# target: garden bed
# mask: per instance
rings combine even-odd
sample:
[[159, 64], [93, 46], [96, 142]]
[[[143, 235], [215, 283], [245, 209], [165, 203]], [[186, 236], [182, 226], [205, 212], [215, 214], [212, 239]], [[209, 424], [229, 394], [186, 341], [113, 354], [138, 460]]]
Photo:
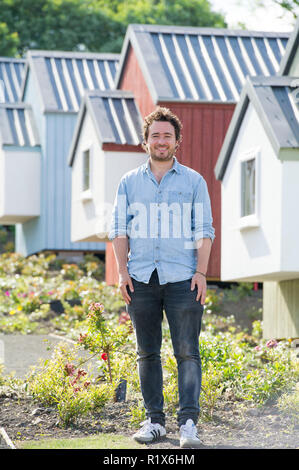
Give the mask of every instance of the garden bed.
[[[24, 381], [0, 376], [0, 423], [16, 446], [23, 441], [50, 438], [69, 438], [112, 433], [131, 436], [144, 418], [144, 413], [137, 375], [134, 335], [120, 294], [115, 286], [109, 286], [100, 278], [104, 268], [91, 257], [79, 266], [56, 260], [53, 256], [32, 257], [26, 260], [14, 253], [0, 258], [0, 333], [25, 335], [54, 333], [74, 342], [86, 352], [96, 355], [98, 378], [90, 379], [73, 353], [52, 354], [52, 358], [41, 364], [35, 373]], [[201, 414], [198, 425], [200, 437], [206, 448], [297, 448], [299, 440], [299, 366], [290, 342], [263, 341], [261, 336], [262, 304], [262, 292], [249, 284], [242, 284], [226, 289], [209, 284], [200, 343], [203, 371], [203, 385], [201, 399]], [[155, 448], [179, 448], [179, 438], [175, 415], [178, 406], [176, 364], [173, 356], [168, 326], [164, 320], [162, 355], [165, 383], [164, 391], [167, 416], [167, 439], [147, 446]], [[128, 382], [128, 391], [125, 402], [115, 402], [114, 387], [122, 377]], [[60, 311], [56, 313], [52, 307], [56, 301], [60, 301]], [[103, 384], [111, 395], [98, 393]]]
[[[298, 448], [299, 436], [299, 425], [294, 423], [293, 418], [280, 412], [275, 405], [262, 407], [250, 406], [243, 407], [233, 402], [226, 401], [218, 406], [211, 421], [200, 419], [198, 427], [203, 447], [212, 449], [227, 448], [274, 449], [293, 449]], [[2, 397], [0, 401], [1, 415], [1, 424], [4, 428], [16, 447], [21, 447], [22, 442], [28, 440], [79, 438], [104, 433], [114, 433], [118, 435], [131, 436], [137, 428], [129, 426], [130, 416], [130, 407], [135, 404], [129, 401], [124, 403], [113, 403], [108, 405], [99, 413], [91, 417], [81, 418], [76, 425], [70, 426], [64, 429], [57, 424], [58, 420], [57, 410], [53, 407], [39, 407], [29, 399], [22, 399]], [[166, 427], [167, 431], [166, 439], [145, 446], [145, 448], [155, 448], [174, 449], [179, 448], [179, 434], [175, 418], [171, 417], [167, 421]]]

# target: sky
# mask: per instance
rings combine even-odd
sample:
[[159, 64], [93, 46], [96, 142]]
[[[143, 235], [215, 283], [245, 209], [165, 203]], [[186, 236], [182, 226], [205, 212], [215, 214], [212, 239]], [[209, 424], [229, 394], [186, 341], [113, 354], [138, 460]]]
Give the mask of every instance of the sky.
[[289, 13], [283, 14], [283, 18], [280, 18], [284, 10], [282, 8], [275, 4], [273, 0], [263, 0], [267, 8], [257, 7], [256, 8], [257, 0], [209, 0], [214, 11], [221, 12], [224, 16], [229, 29], [240, 29], [238, 22], [244, 23], [248, 30], [281, 32], [291, 32], [294, 28], [294, 22], [292, 14]]

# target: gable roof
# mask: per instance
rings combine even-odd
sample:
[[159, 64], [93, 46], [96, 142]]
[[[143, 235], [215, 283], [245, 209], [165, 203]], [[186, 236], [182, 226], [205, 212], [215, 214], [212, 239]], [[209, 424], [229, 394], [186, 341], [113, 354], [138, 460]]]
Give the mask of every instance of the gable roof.
[[30, 105], [23, 103], [7, 103], [3, 104], [0, 104], [0, 136], [1, 144], [4, 145], [24, 147], [34, 147], [39, 146], [39, 139], [32, 112]]
[[11, 103], [16, 102], [20, 100], [21, 88], [22, 83], [24, 76], [25, 60], [5, 57], [0, 57], [0, 102]]
[[222, 180], [224, 176], [226, 169], [246, 111], [250, 101], [255, 108], [271, 143], [278, 157], [281, 149], [290, 149], [299, 148], [299, 110], [294, 95], [294, 77], [268, 77], [262, 77], [248, 78], [242, 92], [239, 103], [236, 107], [229, 126], [215, 167], [215, 175], [217, 179]]
[[286, 75], [288, 74], [292, 64], [294, 58], [299, 48], [299, 18], [298, 18], [293, 32], [292, 33], [287, 44], [287, 46], [286, 51], [282, 59], [279, 70], [279, 75]]
[[82, 102], [68, 158], [69, 165], [72, 166], [75, 155], [80, 133], [85, 115], [88, 111], [92, 119], [101, 144], [107, 143], [121, 145], [140, 146], [142, 139], [142, 118], [134, 99], [134, 95], [130, 92], [118, 90], [102, 91], [87, 91]]
[[104, 90], [114, 88], [114, 81], [119, 59], [119, 54], [91, 53], [70, 52], [58, 51], [39, 51], [35, 50], [27, 52], [27, 61], [25, 74], [25, 78], [22, 90], [22, 100], [24, 96], [26, 84], [28, 77], [29, 69], [32, 69], [37, 79], [43, 102], [44, 112], [78, 112], [84, 91], [97, 89]]
[[259, 32], [240, 30], [232, 30], [216, 28], [206, 28], [133, 24], [128, 27], [124, 42], [118, 70], [115, 81], [117, 89], [120, 85], [129, 47], [132, 45], [143, 73], [154, 102], [171, 101], [237, 102], [247, 75], [254, 76], [261, 75], [270, 76], [276, 74], [290, 34], [284, 33]]

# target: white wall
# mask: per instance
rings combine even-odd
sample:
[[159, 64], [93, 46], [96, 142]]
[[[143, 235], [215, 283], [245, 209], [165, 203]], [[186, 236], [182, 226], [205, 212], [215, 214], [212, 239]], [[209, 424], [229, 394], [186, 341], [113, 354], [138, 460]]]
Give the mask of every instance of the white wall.
[[[86, 114], [84, 119], [72, 168], [72, 204], [71, 227], [71, 238], [72, 242], [84, 241], [99, 242], [106, 241], [109, 229], [109, 213], [105, 213], [105, 209], [112, 208], [118, 184], [124, 173], [142, 164], [146, 161], [146, 154], [138, 152], [105, 152], [102, 150], [90, 116]], [[91, 168], [92, 177], [91, 186], [91, 191], [85, 194], [85, 200], [82, 191], [83, 165], [83, 152], [90, 146], [92, 147], [91, 158], [92, 163]]]
[[285, 271], [285, 279], [290, 279], [299, 278], [299, 247], [298, 243], [299, 237], [299, 210], [298, 206], [299, 198], [299, 149], [298, 152], [298, 161], [284, 161], [283, 164], [282, 180], [283, 184], [282, 201], [282, 225], [281, 248], [281, 263], [282, 271]]
[[[250, 102], [245, 115], [222, 183], [222, 203], [221, 280], [226, 281], [230, 280], [241, 281], [261, 281], [269, 278], [276, 279], [280, 270], [280, 261], [282, 178], [282, 163], [276, 156], [257, 114], [254, 108]], [[240, 230], [240, 158], [244, 153], [256, 149], [260, 151], [259, 165], [258, 196], [258, 226]]]
[[1, 180], [0, 207], [0, 223], [4, 224], [6, 223], [11, 224], [23, 222], [39, 215], [40, 211], [40, 152], [36, 150], [29, 151], [30, 150], [2, 150], [0, 153], [0, 176]]

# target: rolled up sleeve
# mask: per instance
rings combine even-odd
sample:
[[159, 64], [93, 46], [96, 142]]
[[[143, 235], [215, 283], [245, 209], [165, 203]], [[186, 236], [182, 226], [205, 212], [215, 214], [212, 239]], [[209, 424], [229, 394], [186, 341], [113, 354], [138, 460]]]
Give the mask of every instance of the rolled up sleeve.
[[215, 230], [213, 226], [213, 220], [212, 215], [210, 198], [206, 181], [202, 176], [199, 182], [196, 187], [194, 196], [192, 212], [192, 226], [194, 241], [204, 238], [210, 238], [213, 244], [215, 237]]
[[113, 241], [112, 240], [120, 236], [127, 236], [127, 230], [129, 221], [128, 210], [128, 201], [126, 188], [126, 184], [124, 179], [122, 179], [119, 184], [117, 190], [113, 207], [110, 226], [110, 230], [108, 236], [109, 240]]

